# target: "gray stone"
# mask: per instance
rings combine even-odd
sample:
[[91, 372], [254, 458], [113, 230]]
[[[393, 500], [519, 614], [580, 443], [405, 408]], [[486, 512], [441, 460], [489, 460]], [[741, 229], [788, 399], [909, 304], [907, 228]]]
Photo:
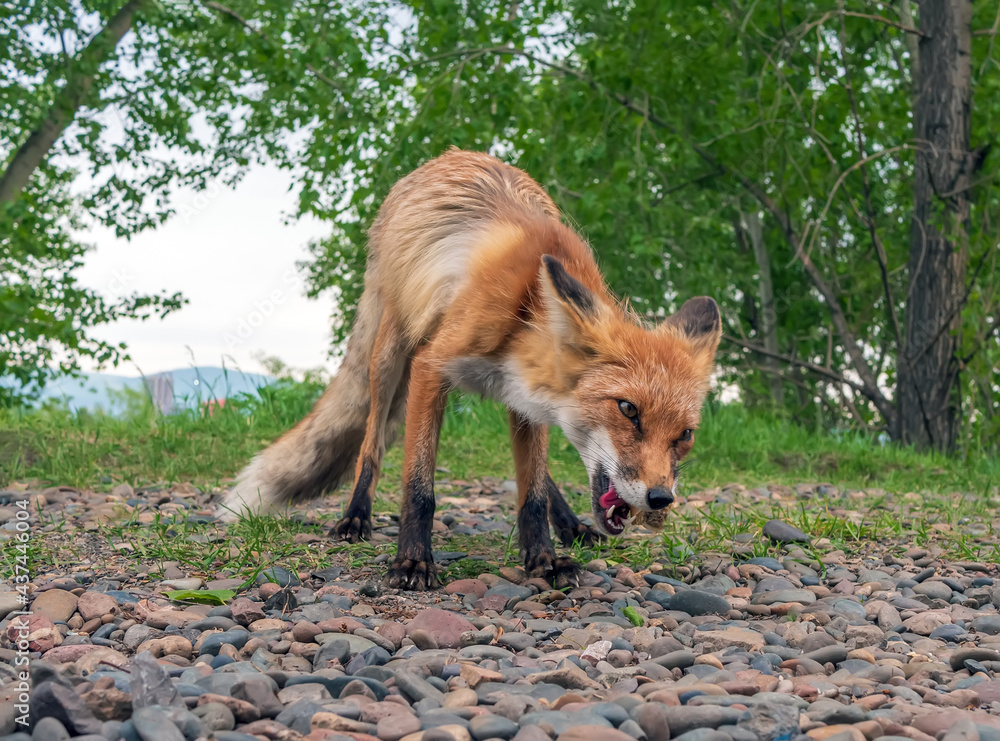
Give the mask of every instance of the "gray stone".
[[993, 649], [982, 647], [971, 647], [967, 648], [961, 648], [954, 650], [948, 659], [953, 670], [957, 671], [963, 668], [966, 660], [980, 661], [1000, 661], [1000, 652]]
[[525, 714], [519, 721], [521, 727], [528, 725], [547, 725], [553, 728], [557, 736], [562, 734], [577, 726], [595, 726], [612, 729], [612, 724], [604, 718], [585, 711], [579, 711], [571, 713], [563, 711], [542, 711]]
[[326, 687], [332, 697], [339, 698], [344, 689], [351, 681], [358, 680], [364, 682], [375, 695], [377, 700], [382, 701], [388, 694], [388, 688], [379, 680], [359, 674], [352, 676], [342, 676], [330, 677], [317, 673], [289, 677], [285, 682], [284, 689], [301, 684], [319, 683]]
[[706, 592], [692, 589], [676, 593], [670, 600], [670, 609], [685, 612], [693, 616], [701, 616], [713, 614], [726, 615], [730, 609], [729, 602], [720, 596]]
[[765, 576], [757, 582], [753, 590], [754, 594], [768, 592], [797, 589], [796, 585], [788, 579], [780, 576]]
[[821, 664], [830, 663], [836, 664], [847, 659], [848, 649], [842, 644], [832, 644], [803, 654], [801, 658], [809, 659], [817, 662]]
[[952, 588], [940, 581], [935, 580], [933, 581], [925, 581], [914, 586], [913, 590], [915, 594], [923, 595], [931, 599], [938, 599], [946, 601], [950, 600], [952, 595]]
[[804, 589], [790, 589], [788, 590], [779, 590], [761, 593], [756, 595], [752, 600], [753, 604], [767, 605], [792, 603], [811, 604], [817, 601], [816, 595], [812, 592]]
[[283, 705], [276, 697], [272, 685], [274, 680], [264, 675], [252, 675], [243, 678], [232, 686], [230, 692], [232, 697], [249, 702], [260, 710], [261, 718], [274, 718], [283, 711]]
[[308, 700], [300, 700], [285, 708], [274, 720], [279, 723], [288, 727], [304, 735], [308, 735], [311, 730], [311, 718], [317, 713], [329, 711], [326, 707]]
[[255, 584], [259, 586], [269, 582], [278, 584], [283, 587], [292, 586], [296, 586], [300, 584], [298, 577], [285, 569], [277, 566], [272, 566], [260, 572], [255, 580]]
[[398, 671], [395, 676], [396, 684], [403, 693], [413, 701], [432, 699], [439, 705], [443, 704], [445, 698], [444, 693], [432, 685], [425, 679], [409, 671]]
[[995, 614], [993, 615], [986, 615], [973, 619], [970, 626], [978, 633], [988, 635], [995, 635], [1000, 634], [1000, 615]]
[[749, 732], [759, 739], [793, 738], [799, 731], [799, 709], [793, 705], [782, 703], [753, 704], [744, 716], [737, 723], [738, 728]]
[[52, 681], [47, 681], [34, 686], [29, 702], [30, 717], [35, 718], [52, 717], [59, 721], [72, 736], [100, 733], [102, 725], [82, 699], [74, 690]]
[[250, 638], [250, 633], [245, 630], [235, 629], [212, 634], [206, 637], [201, 643], [200, 650], [200, 655], [217, 655], [223, 645], [231, 645], [238, 649], [242, 648]]
[[776, 519], [772, 519], [765, 524], [763, 528], [763, 534], [776, 543], [810, 543], [810, 537], [799, 529], [789, 524]]
[[535, 645], [536, 642], [534, 637], [527, 633], [512, 632], [505, 633], [498, 639], [498, 643], [502, 646], [511, 650], [519, 652]]
[[38, 720], [32, 732], [32, 741], [69, 741], [70, 735], [63, 724], [55, 718], [51, 717], [45, 717]]
[[774, 558], [770, 557], [755, 557], [747, 560], [746, 563], [763, 567], [777, 572], [783, 568], [781, 562]]
[[142, 741], [186, 741], [184, 735], [161, 708], [153, 707], [141, 707], [132, 714], [131, 722]]
[[697, 728], [675, 737], [675, 741], [732, 741], [732, 737], [728, 734], [724, 732], [710, 728]]
[[852, 724], [865, 721], [870, 713], [861, 706], [843, 704], [832, 699], [820, 698], [811, 704], [806, 713], [807, 717], [814, 721], [828, 725], [845, 724]]
[[696, 589], [721, 596], [726, 594], [728, 590], [737, 587], [736, 583], [729, 577], [724, 574], [715, 574], [704, 578], [692, 585]]
[[234, 730], [236, 723], [235, 718], [233, 714], [226, 705], [216, 702], [210, 702], [196, 707], [192, 709], [192, 713], [201, 721], [207, 732]]
[[511, 739], [517, 734], [520, 725], [502, 716], [489, 714], [475, 717], [469, 722], [469, 732], [476, 741], [485, 741], [492, 738]]
[[742, 716], [742, 711], [732, 708], [717, 706], [704, 705], [700, 706], [681, 706], [677, 707], [667, 706], [662, 707], [673, 738], [696, 728], [717, 728], [722, 725], [736, 725]]
[[635, 721], [628, 719], [619, 726], [617, 727], [619, 731], [627, 734], [633, 738], [642, 741], [648, 741], [648, 736], [641, 727]]

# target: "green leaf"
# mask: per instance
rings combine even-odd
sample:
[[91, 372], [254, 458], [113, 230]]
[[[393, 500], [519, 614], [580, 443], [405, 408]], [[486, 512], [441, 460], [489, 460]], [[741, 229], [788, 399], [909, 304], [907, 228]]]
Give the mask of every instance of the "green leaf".
[[220, 589], [218, 590], [174, 590], [163, 593], [170, 599], [176, 601], [197, 603], [201, 604], [224, 605], [236, 595], [233, 590]]
[[644, 618], [639, 614], [635, 608], [631, 606], [623, 607], [622, 613], [634, 626], [639, 627], [643, 626], [645, 622]]

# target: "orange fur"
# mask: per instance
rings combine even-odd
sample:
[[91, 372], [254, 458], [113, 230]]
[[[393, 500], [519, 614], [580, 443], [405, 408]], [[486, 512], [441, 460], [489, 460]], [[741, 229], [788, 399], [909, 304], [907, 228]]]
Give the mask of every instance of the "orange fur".
[[[433, 562], [426, 564], [434, 465], [444, 401], [449, 390], [458, 387], [499, 399], [510, 407], [521, 508], [537, 508], [552, 493], [545, 464], [548, 424], [560, 424], [580, 451], [592, 477], [596, 515], [599, 484], [606, 478], [636, 514], [645, 514], [649, 525], [663, 520], [642, 499], [654, 488], [674, 489], [678, 461], [692, 448], [684, 433], [697, 427], [722, 329], [716, 306], [710, 299], [694, 299], [657, 328], [647, 327], [609, 293], [589, 246], [561, 221], [553, 201], [529, 175], [487, 155], [451, 150], [405, 177], [389, 193], [370, 232], [365, 288], [345, 366], [311, 416], [257, 458], [241, 478], [226, 504], [253, 510], [255, 493], [265, 506], [312, 494], [338, 480], [355, 457], [356, 490], [336, 533], [353, 540], [370, 532], [370, 504], [383, 453], [401, 420], [404, 401], [409, 422], [406, 429], [402, 523], [399, 556], [390, 579], [400, 586], [434, 586]], [[522, 542], [537, 570], [559, 568], [546, 529], [540, 551]], [[636, 421], [625, 417], [618, 403], [625, 399], [639, 410]], [[354, 448], [323, 451], [325, 442], [352, 441]], [[365, 398], [346, 399], [346, 388], [369, 390]]]

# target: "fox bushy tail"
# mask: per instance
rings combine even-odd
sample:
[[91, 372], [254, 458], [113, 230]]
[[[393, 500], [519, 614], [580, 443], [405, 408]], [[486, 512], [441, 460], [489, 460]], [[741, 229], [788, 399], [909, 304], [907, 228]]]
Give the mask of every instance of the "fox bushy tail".
[[[292, 429], [255, 457], [239, 476], [235, 485], [222, 502], [218, 515], [222, 520], [233, 520], [244, 514], [268, 511], [286, 504], [312, 498], [337, 487], [351, 473], [364, 438], [370, 405], [369, 362], [376, 339], [383, 309], [377, 290], [366, 290], [360, 299], [354, 324], [343, 363], [312, 411]], [[406, 388], [396, 393], [386, 436], [390, 442], [401, 420]]]

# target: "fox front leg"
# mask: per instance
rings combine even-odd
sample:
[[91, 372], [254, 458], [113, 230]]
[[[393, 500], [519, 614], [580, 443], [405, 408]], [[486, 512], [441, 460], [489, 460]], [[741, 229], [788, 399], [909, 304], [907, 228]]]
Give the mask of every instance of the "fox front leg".
[[557, 556], [549, 533], [549, 476], [547, 470], [548, 431], [544, 426], [533, 424], [515, 412], [510, 413], [510, 422], [518, 489], [518, 519], [519, 541], [525, 569], [531, 578], [541, 578], [550, 582], [556, 589], [579, 585], [580, 567], [568, 557]]
[[438, 443], [447, 394], [447, 388], [434, 362], [428, 345], [414, 360], [407, 412], [404, 458], [404, 495], [400, 519], [399, 543], [396, 558], [388, 573], [387, 582], [390, 587], [422, 591], [440, 587], [432, 554], [431, 537], [435, 504], [433, 481]]

